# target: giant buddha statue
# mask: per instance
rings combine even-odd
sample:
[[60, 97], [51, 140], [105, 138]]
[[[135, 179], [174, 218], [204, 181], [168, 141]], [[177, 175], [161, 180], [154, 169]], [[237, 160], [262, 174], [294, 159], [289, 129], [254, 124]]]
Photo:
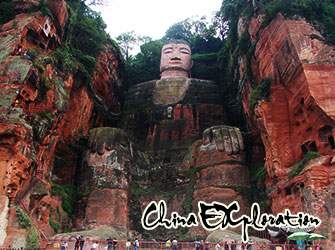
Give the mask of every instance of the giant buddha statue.
[[[240, 133], [236, 128], [218, 125], [228, 124], [222, 104], [220, 87], [212, 81], [190, 78], [190, 72], [192, 65], [192, 57], [190, 45], [186, 42], [182, 40], [170, 40], [163, 45], [161, 53], [160, 68], [160, 73], [161, 79], [149, 81], [135, 85], [129, 90], [124, 107], [124, 111], [125, 117], [123, 121], [123, 127], [128, 133], [138, 147], [155, 157], [166, 162], [179, 162], [184, 156], [186, 152], [193, 142], [201, 137], [204, 132], [204, 140], [211, 138], [217, 142], [219, 148], [230, 154], [239, 152], [243, 145]], [[214, 128], [207, 130], [206, 129], [214, 126]]]
[[[173, 40], [163, 45], [160, 65], [161, 79], [138, 84], [129, 89], [123, 108], [123, 128], [98, 128], [90, 130], [89, 139], [89, 148], [85, 155], [85, 164], [80, 179], [80, 192], [85, 193], [90, 190], [89, 194], [78, 202], [82, 212], [77, 215], [76, 226], [83, 229], [93, 226], [106, 224], [106, 217], [109, 224], [123, 231], [127, 231], [135, 225], [141, 219], [137, 217], [143, 212], [144, 206], [153, 200], [160, 199], [168, 200], [168, 211], [176, 211], [180, 214], [187, 212], [187, 207], [193, 207], [193, 212], [197, 212], [197, 201], [216, 201], [228, 204], [237, 200], [241, 207], [240, 214], [247, 213], [249, 205], [246, 195], [237, 191], [250, 187], [248, 169], [244, 161], [242, 136], [238, 128], [227, 126], [228, 122], [221, 104], [221, 93], [218, 85], [212, 81], [189, 78], [192, 64], [190, 47], [185, 41]], [[207, 235], [201, 226], [189, 229], [191, 235]]]

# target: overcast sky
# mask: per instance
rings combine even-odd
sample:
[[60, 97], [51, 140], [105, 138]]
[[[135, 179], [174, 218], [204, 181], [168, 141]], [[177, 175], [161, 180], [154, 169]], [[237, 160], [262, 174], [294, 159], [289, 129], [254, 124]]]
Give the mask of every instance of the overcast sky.
[[134, 30], [136, 34], [143, 36], [148, 36], [154, 39], [159, 39], [165, 35], [165, 31], [176, 22], [182, 21], [189, 17], [196, 16], [200, 17], [204, 15], [209, 16], [220, 9], [222, 0], [158, 0], [107, 0], [107, 6], [94, 7], [93, 9], [100, 12], [107, 26], [107, 31], [114, 40], [121, 33]]

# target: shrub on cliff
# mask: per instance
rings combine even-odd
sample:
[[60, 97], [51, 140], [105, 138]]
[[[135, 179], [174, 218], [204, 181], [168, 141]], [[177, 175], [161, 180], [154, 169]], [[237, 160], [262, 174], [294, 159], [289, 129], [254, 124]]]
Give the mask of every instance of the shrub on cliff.
[[8, 2], [1, 2], [0, 5], [0, 27], [3, 23], [4, 24], [11, 20], [15, 17], [15, 12], [12, 3]]
[[58, 232], [60, 228], [60, 224], [56, 221], [53, 220], [49, 218], [49, 225], [51, 226], [55, 233], [59, 233]]
[[255, 163], [251, 165], [250, 166], [249, 171], [250, 169], [251, 179], [251, 203], [256, 202], [260, 205], [261, 209], [265, 210], [266, 208], [266, 204], [267, 200], [265, 184], [266, 171], [264, 167], [264, 162], [259, 162], [261, 163]]
[[291, 179], [297, 175], [299, 175], [305, 166], [311, 159], [314, 159], [321, 156], [320, 155], [318, 152], [307, 152], [303, 159], [299, 162], [294, 165], [288, 174]]
[[77, 193], [77, 189], [73, 186], [68, 185], [66, 186], [59, 185], [54, 183], [52, 183], [51, 195], [54, 196], [58, 196], [62, 198], [62, 207], [65, 212], [70, 216], [72, 215], [75, 198]]
[[270, 87], [272, 82], [272, 78], [263, 78], [260, 82], [260, 83], [255, 89], [250, 92], [249, 97], [249, 105], [251, 112], [252, 115], [254, 115], [254, 110], [257, 104], [260, 100], [269, 98], [270, 94]]
[[35, 249], [40, 247], [40, 235], [39, 231], [35, 228], [28, 215], [28, 214], [18, 207], [16, 207], [16, 219], [20, 227], [27, 230], [26, 242], [27, 240], [26, 247], [29, 249]]
[[335, 44], [335, 2], [332, 0], [261, 0], [260, 3], [261, 11], [266, 14], [265, 24], [269, 23], [280, 11], [285, 17], [290, 18], [294, 17], [295, 15], [303, 17], [309, 22], [313, 24], [317, 29], [321, 31], [327, 42]]

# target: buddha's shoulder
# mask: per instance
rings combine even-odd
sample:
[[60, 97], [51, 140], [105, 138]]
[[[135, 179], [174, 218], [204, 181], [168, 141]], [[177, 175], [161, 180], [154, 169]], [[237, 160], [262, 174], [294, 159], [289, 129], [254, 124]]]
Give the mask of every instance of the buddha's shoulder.
[[213, 81], [209, 80], [206, 80], [194, 78], [190, 78], [189, 81], [189, 85], [195, 87], [211, 88], [215, 88], [218, 87], [217, 83]]
[[133, 92], [142, 91], [147, 91], [149, 89], [153, 89], [155, 87], [156, 83], [159, 80], [151, 80], [146, 82], [135, 84], [137, 85], [134, 85], [129, 88], [129, 92]]
[[203, 97], [199, 99], [207, 100], [208, 96], [211, 100], [219, 98], [220, 93], [218, 85], [214, 81], [192, 78], [164, 78], [166, 79], [153, 80], [141, 83], [135, 85], [130, 88], [127, 94], [127, 98], [135, 99], [148, 100], [154, 98], [154, 95], [178, 95], [181, 90], [184, 94], [179, 95], [186, 97], [186, 99], [193, 98], [193, 96]]
[[196, 100], [196, 102], [203, 103], [209, 103], [216, 104], [221, 103], [221, 95], [220, 86], [215, 82], [210, 80], [206, 80], [200, 79], [193, 78], [189, 79], [189, 85], [183, 101], [184, 103], [193, 102]]

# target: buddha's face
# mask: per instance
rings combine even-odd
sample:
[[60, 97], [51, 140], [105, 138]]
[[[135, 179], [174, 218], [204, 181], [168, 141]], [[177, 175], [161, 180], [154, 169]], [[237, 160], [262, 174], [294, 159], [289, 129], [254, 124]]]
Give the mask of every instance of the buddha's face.
[[161, 55], [160, 68], [160, 72], [162, 72], [168, 70], [177, 70], [184, 71], [188, 73], [189, 72], [192, 65], [191, 58], [191, 51], [190, 47], [186, 44], [165, 44], [162, 49]]

